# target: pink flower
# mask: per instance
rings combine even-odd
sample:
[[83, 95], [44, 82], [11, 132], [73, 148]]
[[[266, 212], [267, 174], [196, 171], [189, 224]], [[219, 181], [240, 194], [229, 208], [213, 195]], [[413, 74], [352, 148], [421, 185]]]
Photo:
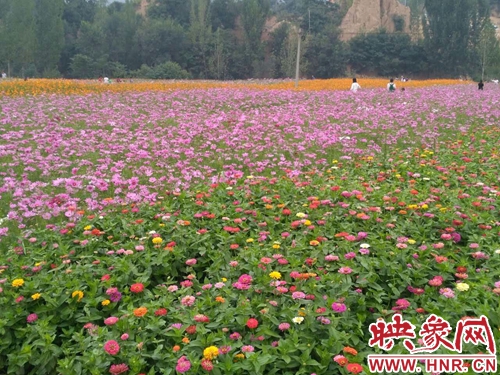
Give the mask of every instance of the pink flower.
[[123, 363], [121, 364], [111, 365], [109, 372], [113, 375], [118, 375], [127, 372], [129, 369], [127, 365]]
[[221, 346], [219, 349], [219, 350], [222, 354], [226, 354], [230, 352], [231, 348], [230, 346]]
[[185, 264], [189, 266], [191, 266], [196, 265], [197, 261], [196, 259], [190, 259], [186, 261]]
[[455, 296], [455, 295], [452, 289], [448, 288], [443, 288], [441, 289], [440, 289], [439, 293], [447, 298], [454, 298]]
[[230, 261], [229, 264], [231, 267], [236, 267], [238, 266], [238, 262], [236, 261]]
[[307, 296], [304, 293], [299, 291], [300, 292], [295, 292], [292, 294], [292, 298], [295, 299], [303, 299]]
[[239, 333], [235, 332], [233, 333], [228, 337], [232, 340], [237, 340], [241, 339], [242, 336]]
[[251, 276], [247, 274], [244, 274], [239, 277], [238, 282], [244, 284], [251, 284], [253, 280], [252, 276]]
[[209, 371], [213, 370], [214, 367], [212, 362], [211, 361], [207, 359], [203, 359], [201, 362], [201, 365], [204, 370]]
[[38, 318], [37, 314], [33, 313], [29, 315], [28, 315], [27, 319], [27, 323], [32, 323], [39, 319]]
[[336, 302], [334, 302], [331, 307], [332, 307], [332, 311], [333, 310], [336, 312], [342, 313], [342, 312], [346, 311], [347, 308], [345, 304]]
[[138, 283], [131, 285], [130, 290], [133, 293], [138, 294], [136, 293], [141, 293], [144, 289], [144, 285], [141, 283]]
[[335, 255], [330, 255], [332, 254], [325, 256], [325, 261], [330, 262], [334, 261], [338, 261], [339, 259], [339, 257]]
[[246, 345], [241, 348], [242, 352], [246, 353], [253, 352], [254, 352], [254, 347], [250, 345]]
[[183, 297], [181, 301], [181, 304], [188, 307], [193, 305], [195, 301], [195, 297], [193, 296], [188, 295], [188, 296]]
[[356, 254], [354, 252], [350, 252], [346, 254], [345, 253], [344, 258], [348, 260], [352, 259], [356, 257]]
[[123, 334], [122, 334], [120, 338], [121, 338], [122, 341], [124, 341], [128, 339], [129, 338], [129, 334], [125, 333]]
[[108, 326], [110, 326], [116, 324], [119, 320], [119, 318], [112, 316], [113, 317], [108, 317], [108, 318], [104, 320], [104, 324]]
[[104, 350], [109, 354], [112, 355], [116, 355], [120, 351], [120, 347], [118, 343], [114, 340], [110, 340], [106, 342], [104, 346]]
[[190, 370], [191, 366], [191, 362], [189, 360], [186, 356], [182, 356], [177, 362], [176, 369], [176, 371], [180, 373], [184, 373]]
[[281, 323], [278, 328], [282, 331], [285, 331], [289, 329], [290, 328], [290, 324], [288, 323]]
[[168, 287], [167, 290], [172, 293], [178, 290], [178, 287], [176, 285], [172, 285]]
[[352, 273], [352, 269], [348, 267], [344, 267], [340, 268], [338, 272], [342, 274], [348, 274]]
[[427, 283], [432, 286], [441, 286], [443, 281], [443, 278], [440, 276], [436, 276]]

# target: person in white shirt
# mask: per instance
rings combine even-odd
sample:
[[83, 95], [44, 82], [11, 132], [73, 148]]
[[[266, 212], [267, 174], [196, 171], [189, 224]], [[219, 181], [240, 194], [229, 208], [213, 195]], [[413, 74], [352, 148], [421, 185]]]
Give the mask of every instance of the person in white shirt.
[[6, 79], [7, 77], [7, 75], [3, 70], [1, 75], [2, 79]]
[[394, 82], [394, 79], [390, 79], [390, 81], [387, 85], [387, 89], [389, 92], [393, 92], [396, 91], [396, 86]]
[[351, 86], [350, 91], [355, 92], [357, 92], [360, 88], [361, 90], [361, 86], [357, 83], [357, 79], [355, 78], [353, 78], [353, 82]]
[[109, 78], [108, 77], [104, 77], [104, 83], [109, 83]]

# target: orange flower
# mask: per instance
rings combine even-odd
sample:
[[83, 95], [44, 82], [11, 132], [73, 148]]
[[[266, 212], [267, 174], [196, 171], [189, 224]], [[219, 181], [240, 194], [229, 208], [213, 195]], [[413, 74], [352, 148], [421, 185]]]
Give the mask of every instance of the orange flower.
[[216, 296], [216, 301], [220, 303], [224, 303], [225, 301], [225, 299], [223, 297], [219, 296], [217, 298]]
[[144, 307], [141, 307], [134, 310], [134, 315], [137, 317], [141, 317], [145, 316], [148, 310]]
[[175, 345], [173, 348], [173, 351], [176, 352], [180, 350], [181, 349], [179, 345]]
[[350, 355], [356, 356], [358, 354], [357, 350], [351, 347], [347, 346], [343, 348], [343, 352], [347, 354], [352, 354]]
[[185, 336], [182, 340], [183, 343], [188, 344], [190, 342], [189, 338], [186, 337]]

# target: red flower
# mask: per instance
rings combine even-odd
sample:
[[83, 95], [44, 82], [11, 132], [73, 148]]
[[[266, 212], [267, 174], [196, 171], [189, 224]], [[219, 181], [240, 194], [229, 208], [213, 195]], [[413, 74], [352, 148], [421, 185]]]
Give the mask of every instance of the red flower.
[[356, 363], [351, 363], [347, 365], [347, 370], [352, 373], [355, 374], [361, 373], [363, 370], [362, 366]]
[[286, 208], [284, 210], [283, 208], [282, 214], [286, 216], [291, 215], [291, 210], [290, 210]]
[[458, 266], [457, 268], [457, 272], [460, 273], [465, 273], [467, 272], [467, 268], [463, 266]]
[[110, 279], [110, 275], [108, 274], [106, 274], [102, 276], [101, 281], [108, 281]]
[[259, 324], [257, 320], [254, 318], [249, 318], [246, 324], [248, 328], [253, 329], [257, 328]]
[[141, 283], [137, 283], [132, 285], [131, 284], [130, 291], [133, 293], [139, 293], [143, 291], [144, 289], [144, 285]]
[[161, 308], [155, 311], [155, 316], [162, 316], [166, 315], [168, 311], [165, 308]]
[[186, 332], [189, 334], [195, 334], [197, 330], [196, 326], [194, 325], [192, 325], [186, 328]]

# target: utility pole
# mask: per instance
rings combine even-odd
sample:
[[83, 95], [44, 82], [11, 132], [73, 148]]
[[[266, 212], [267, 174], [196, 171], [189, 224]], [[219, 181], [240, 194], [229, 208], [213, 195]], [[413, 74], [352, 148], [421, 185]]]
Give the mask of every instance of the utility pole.
[[301, 38], [302, 30], [299, 28], [297, 35], [298, 35], [298, 47], [297, 51], [296, 68], [296, 74], [295, 87], [297, 88], [299, 84], [299, 80], [300, 62], [300, 56]]

